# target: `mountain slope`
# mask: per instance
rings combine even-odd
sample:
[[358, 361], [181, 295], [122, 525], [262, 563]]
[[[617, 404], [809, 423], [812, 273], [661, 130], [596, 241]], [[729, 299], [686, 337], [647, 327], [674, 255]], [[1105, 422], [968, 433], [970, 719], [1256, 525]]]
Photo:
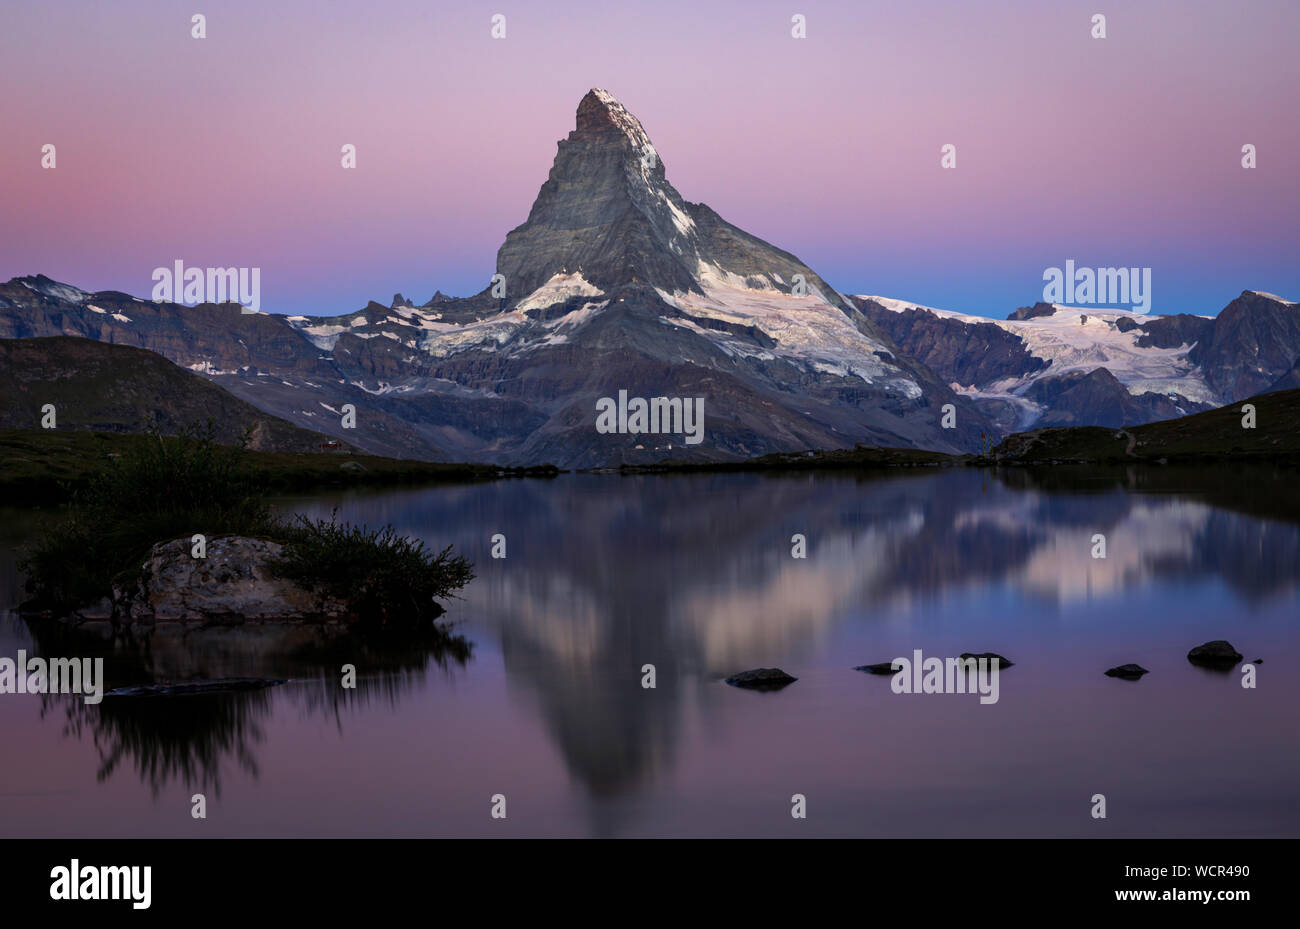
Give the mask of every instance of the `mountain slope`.
[[250, 448], [268, 451], [316, 451], [327, 438], [268, 415], [195, 374], [179, 368], [153, 352], [81, 338], [57, 337], [21, 339], [0, 339], [0, 429], [36, 429], [42, 426], [44, 405], [54, 405], [56, 429], [116, 433], [140, 433], [155, 425], [165, 434], [177, 434], [193, 423], [212, 423], [216, 440], [227, 444], [235, 442], [250, 428]]
[[1284, 374], [1271, 385], [1266, 392], [1272, 392], [1291, 389], [1300, 388], [1300, 358], [1298, 358], [1295, 364]]
[[1241, 398], [1266, 389], [1292, 366], [1300, 354], [1300, 305], [1269, 294], [1246, 290], [1221, 311], [1210, 334], [1191, 351], [1189, 358], [1206, 372], [1207, 381], [1225, 398]]
[[[146, 349], [210, 380], [251, 405], [308, 430], [324, 432], [380, 455], [447, 460], [446, 451], [422, 436], [412, 426], [370, 404], [371, 395], [354, 384], [347, 384], [331, 358], [281, 316], [243, 313], [237, 303], [188, 305], [147, 301], [116, 291], [90, 293], [37, 274], [0, 283], [0, 338], [74, 336]], [[342, 429], [340, 410], [349, 401], [359, 410], [355, 429]]]

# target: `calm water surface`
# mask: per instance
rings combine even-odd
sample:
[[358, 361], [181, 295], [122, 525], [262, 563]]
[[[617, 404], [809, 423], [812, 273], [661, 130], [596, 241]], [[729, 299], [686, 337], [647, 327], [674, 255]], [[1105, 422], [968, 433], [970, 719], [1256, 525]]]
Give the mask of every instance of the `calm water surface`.
[[[560, 478], [279, 500], [281, 509], [396, 527], [438, 548], [451, 543], [475, 561], [477, 578], [447, 612], [463, 643], [322, 641], [313, 630], [224, 629], [170, 635], [108, 652], [109, 686], [202, 673], [291, 677], [290, 684], [253, 694], [105, 702], [94, 708], [68, 697], [0, 695], [0, 835], [11, 836], [1300, 836], [1300, 536], [1294, 472], [1122, 472], [1083, 479], [1065, 472], [994, 474], [960, 470], [868, 478], [845, 475], [564, 476]], [[987, 649], [1010, 657], [996, 705], [981, 705], [975, 695], [894, 695], [888, 680], [852, 670], [919, 649], [936, 657]], [[91, 654], [91, 646], [56, 629], [30, 627], [11, 613], [0, 615], [0, 657], [22, 648], [55, 656]], [[30, 538], [38, 512], [7, 509], [0, 532], [0, 607], [20, 599], [13, 551]], [[1258, 688], [1243, 689], [1240, 672], [1204, 672], [1185, 660], [1190, 646], [1224, 637], [1258, 665]], [[726, 686], [721, 677], [755, 666], [779, 666], [800, 679], [777, 693], [756, 693]], [[1104, 677], [1104, 669], [1132, 661], [1152, 672], [1137, 683]], [[339, 689], [339, 667], [357, 665], [358, 690]], [[207, 794], [208, 820], [190, 819], [190, 797]], [[1090, 797], [1105, 794], [1109, 818], [1092, 820]], [[807, 820], [790, 817], [793, 793], [807, 796]], [[507, 819], [490, 818], [491, 796], [507, 796]], [[792, 534], [807, 536], [808, 558], [791, 558]], [[490, 558], [492, 534], [506, 536], [507, 558]], [[1106, 534], [1107, 558], [1091, 558], [1093, 534]], [[657, 688], [641, 687], [644, 664], [656, 666]]]

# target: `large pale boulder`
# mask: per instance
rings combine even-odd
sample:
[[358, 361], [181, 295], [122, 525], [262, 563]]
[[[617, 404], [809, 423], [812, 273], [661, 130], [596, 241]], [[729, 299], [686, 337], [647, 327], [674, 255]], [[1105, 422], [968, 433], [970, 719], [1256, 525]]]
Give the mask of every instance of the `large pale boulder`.
[[154, 545], [135, 580], [113, 592], [117, 623], [151, 625], [166, 622], [193, 622], [216, 624], [343, 621], [349, 617], [346, 604], [303, 587], [293, 581], [271, 573], [271, 562], [281, 553], [282, 545], [268, 540], [227, 535], [206, 540], [206, 558], [192, 557], [192, 542], [188, 537]]

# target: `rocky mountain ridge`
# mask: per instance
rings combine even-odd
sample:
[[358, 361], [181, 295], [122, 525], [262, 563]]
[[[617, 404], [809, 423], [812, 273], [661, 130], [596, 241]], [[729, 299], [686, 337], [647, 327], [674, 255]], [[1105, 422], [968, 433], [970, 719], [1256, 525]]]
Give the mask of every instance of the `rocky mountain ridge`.
[[[1300, 307], [1267, 294], [1244, 293], [1218, 317], [1156, 317], [1037, 304], [1000, 321], [935, 310], [884, 297], [843, 296], [798, 258], [729, 223], [706, 205], [685, 200], [668, 181], [665, 164], [639, 120], [606, 90], [588, 92], [525, 221], [507, 234], [497, 256], [497, 275], [478, 294], [458, 299], [437, 292], [419, 307], [401, 294], [342, 315], [283, 316], [243, 312], [236, 303], [185, 305], [144, 300], [119, 292], [90, 293], [39, 275], [0, 283], [0, 338], [70, 335], [145, 348], [218, 384], [242, 400], [304, 428], [332, 434], [374, 453], [397, 457], [579, 467], [653, 463], [662, 459], [733, 460], [767, 454], [871, 445], [958, 453], [979, 450], [991, 437], [1041, 424], [1117, 426], [1197, 412], [1281, 382], [1300, 355]], [[688, 446], [681, 431], [609, 432], [596, 429], [597, 404], [624, 391], [633, 398], [704, 398], [705, 441]], [[354, 429], [343, 425], [348, 408], [356, 410]]]
[[1039, 303], [1015, 310], [1005, 321], [967, 315], [882, 297], [854, 296], [852, 301], [906, 352], [914, 356], [995, 420], [1003, 433], [1050, 425], [1125, 426], [1202, 412], [1280, 385], [1300, 357], [1300, 305], [1271, 294], [1246, 290], [1214, 318], [1190, 315], [1144, 316], [1124, 311]]

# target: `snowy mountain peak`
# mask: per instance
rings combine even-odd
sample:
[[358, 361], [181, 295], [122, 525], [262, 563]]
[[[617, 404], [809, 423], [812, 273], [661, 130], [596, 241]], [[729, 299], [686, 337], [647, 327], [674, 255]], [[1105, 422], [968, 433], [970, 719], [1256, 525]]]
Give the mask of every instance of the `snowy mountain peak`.
[[[560, 143], [548, 178], [541, 188], [525, 223], [511, 230], [498, 253], [497, 271], [507, 279], [507, 305], [537, 307], [540, 301], [563, 297], [567, 276], [576, 273], [598, 293], [622, 302], [618, 295], [626, 288], [642, 293], [705, 296], [718, 287], [782, 293], [824, 302], [853, 317], [853, 306], [797, 258], [736, 227], [703, 204], [687, 202], [667, 180], [664, 165], [640, 121], [609, 92], [596, 87], [579, 102], [575, 129]], [[737, 295], [731, 292], [720, 300], [733, 303]], [[663, 301], [658, 310], [670, 309], [672, 301]]]
[[664, 167], [639, 120], [608, 92], [594, 88], [580, 100], [574, 130], [560, 142], [547, 180], [540, 189], [525, 223], [511, 230], [498, 253], [497, 271], [506, 277], [509, 304], [530, 297], [557, 276], [578, 272], [600, 292], [609, 293], [624, 285], [659, 286], [675, 291], [695, 289], [694, 273], [698, 260], [695, 223], [687, 205], [665, 178]]
[[1242, 296], [1252, 295], [1261, 297], [1286, 305], [1296, 305], [1296, 301], [1291, 301], [1272, 293], [1253, 290], [1248, 290], [1243, 292]]
[[692, 253], [695, 225], [688, 213], [686, 203], [667, 180], [664, 165], [640, 121], [609, 92], [595, 87], [579, 103], [575, 128], [567, 141], [584, 143], [586, 157], [598, 154], [602, 147], [612, 146], [619, 151], [623, 177], [630, 198], [638, 210], [655, 225], [660, 238], [676, 253], [686, 255]]
[[578, 107], [576, 128], [570, 137], [571, 141], [598, 140], [624, 142], [640, 156], [646, 149], [652, 149], [650, 139], [638, 119], [625, 108], [623, 104], [607, 91], [594, 87], [583, 97]]
[[48, 297], [77, 304], [83, 303], [90, 298], [91, 294], [76, 287], [56, 281], [43, 274], [17, 278], [13, 281], [30, 290]]

